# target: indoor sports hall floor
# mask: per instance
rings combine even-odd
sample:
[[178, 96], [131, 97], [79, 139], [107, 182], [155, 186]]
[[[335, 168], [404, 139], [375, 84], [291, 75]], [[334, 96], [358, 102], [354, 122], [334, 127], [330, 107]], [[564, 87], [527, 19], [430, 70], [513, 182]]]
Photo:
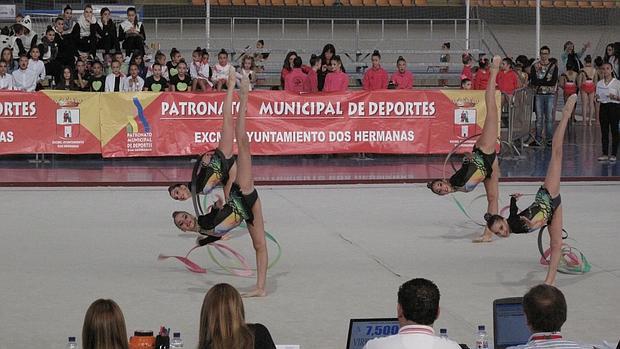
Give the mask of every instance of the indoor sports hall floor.
[[[396, 310], [396, 290], [401, 283], [416, 276], [434, 280], [442, 291], [441, 315], [435, 327], [446, 327], [451, 338], [471, 345], [476, 324], [492, 325], [492, 301], [497, 298], [523, 295], [526, 290], [544, 279], [546, 269], [538, 263], [536, 235], [514, 236], [488, 244], [470, 243], [481, 229], [467, 219], [450, 199], [433, 196], [423, 184], [292, 186], [259, 186], [267, 228], [281, 243], [283, 254], [278, 264], [268, 272], [268, 298], [245, 300], [247, 321], [265, 323], [278, 344], [301, 344], [302, 348], [345, 348], [349, 318], [393, 317]], [[243, 291], [250, 289], [255, 280], [223, 274], [209, 258], [205, 248], [192, 254], [195, 261], [210, 268], [207, 274], [192, 274], [176, 261], [157, 261], [159, 253], [182, 255], [193, 245], [195, 237], [174, 229], [170, 213], [181, 208], [192, 210], [190, 202], [180, 203], [170, 200], [164, 187], [112, 187], [108, 188], [0, 188], [1, 243], [0, 248], [0, 313], [2, 317], [0, 348], [62, 348], [68, 335], [81, 337], [82, 320], [89, 304], [99, 297], [115, 299], [123, 309], [129, 333], [141, 328], [155, 330], [162, 324], [181, 331], [188, 349], [196, 346], [200, 307], [206, 291], [217, 282], [229, 282]], [[590, 343], [618, 340], [620, 272], [618, 225], [620, 186], [615, 182], [585, 182], [562, 184], [565, 226], [574, 245], [583, 251], [593, 266], [587, 275], [559, 275], [557, 283], [567, 297], [569, 312], [564, 331], [567, 337]], [[503, 203], [511, 192], [535, 193], [539, 183], [501, 183]], [[480, 187], [475, 193], [458, 197], [476, 218], [482, 215], [484, 202], [470, 200], [483, 192]], [[251, 259], [251, 247], [248, 235], [239, 234], [228, 243]]]

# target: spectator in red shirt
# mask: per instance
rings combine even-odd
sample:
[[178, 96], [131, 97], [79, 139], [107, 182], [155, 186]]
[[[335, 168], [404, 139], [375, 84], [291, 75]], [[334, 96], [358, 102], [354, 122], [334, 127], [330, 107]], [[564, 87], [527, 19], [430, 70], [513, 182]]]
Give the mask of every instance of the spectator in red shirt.
[[317, 56], [313, 54], [310, 59], [311, 70], [309, 70], [305, 80], [304, 79], [303, 92], [309, 93], [318, 92], [318, 71], [321, 70], [322, 64], [321, 56]]
[[464, 90], [472, 90], [473, 86], [472, 85], [472, 81], [469, 79], [466, 78], [461, 80], [461, 89]]
[[497, 86], [500, 91], [504, 94], [508, 95], [512, 95], [514, 91], [520, 87], [520, 83], [519, 78], [517, 74], [513, 69], [513, 61], [509, 58], [504, 58], [501, 65], [501, 69], [497, 77]]
[[336, 55], [331, 59], [331, 66], [332, 70], [326, 77], [326, 78], [323, 90], [325, 92], [343, 91], [347, 91], [349, 83], [349, 78], [347, 74], [343, 72], [342, 63], [340, 56]]
[[460, 79], [462, 80], [466, 79], [473, 80], [473, 71], [472, 73], [473, 58], [470, 53], [465, 53], [462, 56], [463, 68]]
[[486, 58], [484, 58], [479, 61], [479, 68], [474, 78], [473, 85], [473, 89], [478, 90], [486, 90], [490, 76], [489, 65], [489, 60]]
[[297, 57], [297, 53], [295, 51], [292, 51], [288, 52], [285, 58], [283, 66], [281, 73], [281, 89], [285, 89], [285, 86], [286, 76], [292, 71], [293, 67], [293, 62], [296, 57]]
[[301, 57], [295, 57], [293, 61], [293, 68], [291, 72], [286, 75], [285, 82], [285, 90], [291, 92], [295, 93], [299, 93], [304, 91], [304, 82], [307, 76], [303, 72], [301, 68], [302, 66], [302, 61]]
[[396, 89], [410, 89], [413, 87], [414, 79], [413, 74], [407, 70], [407, 63], [403, 57], [399, 56], [397, 63], [397, 72], [393, 73], [390, 80]]
[[381, 56], [378, 50], [375, 50], [371, 57], [372, 67], [365, 72], [362, 83], [363, 89], [369, 91], [376, 90], [387, 89], [389, 80], [388, 79], [388, 74], [381, 66], [380, 59], [381, 61]]

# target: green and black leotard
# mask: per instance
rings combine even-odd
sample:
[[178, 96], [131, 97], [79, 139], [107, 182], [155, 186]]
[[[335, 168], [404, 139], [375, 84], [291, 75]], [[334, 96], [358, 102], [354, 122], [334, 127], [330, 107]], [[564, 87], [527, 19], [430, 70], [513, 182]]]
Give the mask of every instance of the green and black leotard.
[[496, 153], [486, 154], [476, 147], [473, 150], [471, 157], [465, 157], [461, 168], [450, 177], [449, 182], [456, 191], [467, 192], [473, 191], [478, 184], [491, 177], [493, 164], [496, 158]]
[[[528, 233], [546, 224], [550, 224], [556, 210], [561, 204], [561, 196], [559, 195], [553, 199], [548, 190], [542, 185], [536, 194], [534, 203], [518, 214], [518, 208], [515, 197], [511, 197], [510, 208], [510, 215], [507, 221], [510, 228], [511, 233], [520, 234]], [[520, 217], [524, 217], [532, 222], [532, 227], [528, 226]]]
[[215, 151], [209, 162], [206, 166], [201, 164], [196, 179], [196, 193], [209, 194], [213, 189], [219, 185], [226, 186], [230, 178], [229, 172], [235, 162], [235, 156], [226, 159], [224, 155], [219, 149], [215, 149]]

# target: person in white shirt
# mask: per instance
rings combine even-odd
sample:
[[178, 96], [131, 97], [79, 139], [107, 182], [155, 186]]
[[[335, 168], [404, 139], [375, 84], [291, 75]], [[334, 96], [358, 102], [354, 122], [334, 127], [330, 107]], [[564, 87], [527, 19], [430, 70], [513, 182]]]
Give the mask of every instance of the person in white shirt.
[[31, 92], [35, 91], [38, 77], [34, 72], [28, 69], [28, 64], [29, 60], [26, 55], [21, 55], [19, 61], [19, 69], [13, 72], [13, 89], [20, 91]]
[[0, 90], [12, 90], [13, 88], [13, 78], [11, 74], [7, 73], [7, 66], [6, 62], [2, 61], [0, 61]]
[[126, 82], [124, 88], [123, 92], [135, 92], [142, 91], [144, 87], [144, 81], [139, 75], [139, 69], [138, 65], [134, 63], [130, 65], [129, 70], [129, 75], [125, 79]]
[[[604, 161], [615, 162], [620, 138], [618, 127], [620, 118], [620, 81], [613, 77], [613, 66], [609, 63], [604, 63], [602, 67], [603, 77], [597, 84], [596, 89], [596, 100], [600, 103], [599, 116], [599, 120], [602, 136], [602, 156], [598, 157], [598, 161]], [[610, 131], [612, 136], [611, 153], [609, 157], [609, 135]]]
[[112, 73], [106, 77], [105, 86], [105, 92], [117, 92], [126, 91], [127, 89], [126, 85], [127, 81], [124, 76], [121, 72], [121, 62], [114, 60], [111, 65], [112, 69]]
[[436, 336], [432, 325], [438, 317], [440, 312], [439, 305], [440, 295], [438, 287], [431, 281], [423, 278], [417, 278], [408, 281], [401, 285], [398, 291], [398, 298], [397, 311], [400, 329], [398, 334], [382, 338], [378, 338], [368, 341], [363, 348], [367, 349], [460, 349], [459, 344], [449, 339]]
[[34, 72], [37, 77], [38, 82], [46, 78], [46, 71], [44, 62], [40, 60], [40, 52], [38, 47], [32, 47], [30, 50], [30, 57], [28, 65], [28, 69]]
[[[217, 91], [221, 91], [226, 84], [230, 69], [233, 69], [231, 64], [228, 63], [228, 54], [226, 50], [222, 49], [218, 54], [218, 64], [214, 65], [213, 69], [212, 80], [214, 84]], [[226, 87], [229, 88], [234, 88], [232, 87]]]
[[199, 89], [204, 92], [205, 91], [209, 91], [214, 86], [209, 80], [212, 75], [212, 71], [208, 61], [209, 59], [209, 55], [206, 49], [202, 49], [198, 47], [193, 51], [192, 58], [192, 62], [190, 66], [190, 75], [192, 78], [192, 91], [196, 91]]

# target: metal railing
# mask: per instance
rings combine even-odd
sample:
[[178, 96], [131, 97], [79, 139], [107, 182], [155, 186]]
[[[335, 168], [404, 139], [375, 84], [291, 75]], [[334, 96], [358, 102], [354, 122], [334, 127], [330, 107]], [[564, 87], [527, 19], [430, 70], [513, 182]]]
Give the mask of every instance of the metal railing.
[[535, 93], [534, 89], [527, 87], [516, 90], [511, 96], [502, 94], [502, 99], [505, 99], [508, 116], [508, 129], [506, 139], [501, 142], [509, 147], [509, 151], [514, 155], [520, 157], [523, 150], [523, 144], [530, 136]]

